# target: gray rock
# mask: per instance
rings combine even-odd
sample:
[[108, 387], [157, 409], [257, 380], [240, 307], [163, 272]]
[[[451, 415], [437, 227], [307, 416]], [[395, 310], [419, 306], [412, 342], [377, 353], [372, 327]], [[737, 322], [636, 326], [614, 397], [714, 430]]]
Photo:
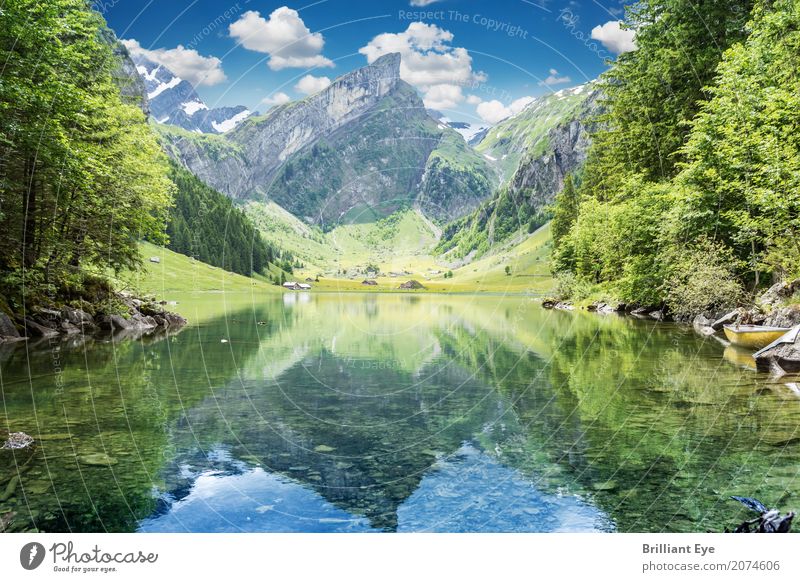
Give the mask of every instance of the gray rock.
[[713, 322], [709, 325], [716, 331], [720, 330], [725, 326], [723, 325], [731, 324], [736, 321], [740, 314], [739, 310], [734, 310], [729, 312]]
[[693, 327], [699, 334], [707, 336], [713, 335], [716, 332], [711, 325], [712, 325], [713, 321], [702, 314], [698, 314], [694, 319], [692, 323]]
[[81, 309], [65, 307], [61, 311], [61, 318], [73, 325], [79, 326], [86, 325], [93, 325], [93, 319], [91, 315]]
[[789, 307], [779, 308], [774, 310], [768, 314], [764, 322], [764, 325], [790, 328], [800, 324], [800, 306], [787, 306]]
[[36, 313], [37, 316], [46, 318], [51, 320], [55, 320], [60, 319], [62, 313], [54, 309], [44, 308], [40, 308]]
[[177, 314], [169, 312], [165, 312], [164, 317], [169, 327], [181, 327], [187, 324], [187, 320], [181, 316]]
[[19, 332], [10, 317], [4, 312], [0, 312], [0, 338], [7, 338], [16, 339], [21, 337]]
[[771, 287], [756, 300], [756, 305], [762, 307], [773, 307], [785, 301], [800, 291], [800, 278], [789, 282], [781, 282], [777, 283]]
[[800, 372], [800, 325], [795, 327], [789, 332], [768, 346], [757, 352], [753, 356], [756, 362], [757, 369], [760, 371], [770, 371], [778, 375], [782, 375], [786, 373], [795, 373]]
[[65, 334], [69, 335], [73, 335], [81, 333], [81, 328], [65, 320], [61, 322], [60, 328]]
[[648, 317], [651, 312], [654, 311], [654, 307], [647, 306], [645, 307], [637, 307], [631, 310], [629, 314], [636, 317]]
[[47, 338], [59, 335], [59, 331], [55, 329], [40, 324], [30, 318], [25, 318], [24, 323], [27, 336]]
[[696, 328], [711, 327], [714, 321], [701, 314], [695, 316], [692, 322], [693, 326]]
[[541, 208], [553, 202], [556, 194], [561, 190], [566, 176], [582, 165], [586, 158], [590, 142], [591, 121], [600, 110], [600, 92], [595, 90], [588, 97], [572, 120], [556, 127], [547, 134], [548, 149], [543, 156], [538, 146], [531, 152], [525, 152], [516, 171], [510, 181], [509, 188], [512, 193], [529, 192], [530, 199], [524, 201], [534, 208]]
[[100, 328], [109, 331], [115, 331], [131, 329], [132, 325], [130, 322], [121, 316], [115, 314], [113, 315], [106, 315], [100, 318], [99, 323]]
[[0, 448], [5, 449], [22, 449], [27, 448], [34, 443], [34, 439], [29, 435], [23, 432], [9, 433], [8, 438]]

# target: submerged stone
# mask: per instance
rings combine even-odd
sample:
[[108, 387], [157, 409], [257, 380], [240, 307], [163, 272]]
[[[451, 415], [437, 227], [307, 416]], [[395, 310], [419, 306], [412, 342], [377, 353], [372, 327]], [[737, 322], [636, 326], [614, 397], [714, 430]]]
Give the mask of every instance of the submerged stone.
[[607, 480], [609, 481], [594, 483], [592, 486], [595, 491], [614, 491], [617, 487], [617, 482], [613, 480]]
[[92, 466], [111, 466], [116, 465], [118, 461], [114, 458], [104, 453], [93, 453], [85, 455], [79, 456], [78, 459], [82, 464]]

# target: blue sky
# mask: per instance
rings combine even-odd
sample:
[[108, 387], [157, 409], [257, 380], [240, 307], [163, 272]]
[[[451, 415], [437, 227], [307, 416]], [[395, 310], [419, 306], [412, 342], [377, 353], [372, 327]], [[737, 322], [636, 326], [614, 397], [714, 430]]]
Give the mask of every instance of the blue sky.
[[634, 47], [631, 32], [618, 27], [623, 14], [621, 0], [492, 0], [385, 0], [363, 1], [329, 0], [289, 3], [258, 0], [96, 0], [95, 5], [131, 51], [141, 51], [193, 83], [209, 106], [242, 105], [265, 112], [273, 103], [300, 98], [345, 73], [362, 66], [387, 52], [400, 51], [403, 55], [402, 77], [416, 87], [427, 103], [454, 119], [492, 123], [522, 106], [532, 96], [579, 84], [594, 78], [606, 68], [606, 60]]

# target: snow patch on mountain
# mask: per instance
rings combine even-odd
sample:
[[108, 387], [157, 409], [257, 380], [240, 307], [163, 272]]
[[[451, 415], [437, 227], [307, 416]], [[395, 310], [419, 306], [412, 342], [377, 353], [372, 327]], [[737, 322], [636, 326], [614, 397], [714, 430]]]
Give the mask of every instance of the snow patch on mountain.
[[252, 114], [252, 112], [246, 109], [228, 119], [221, 122], [212, 121], [212, 126], [218, 133], [226, 133], [234, 128], [242, 121]]
[[200, 110], [208, 110], [208, 106], [203, 102], [198, 100], [194, 100], [182, 104], [181, 108], [187, 115], [191, 116], [195, 113]]
[[175, 87], [181, 83], [182, 79], [178, 77], [174, 77], [168, 82], [159, 84], [153, 91], [148, 93], [148, 99], [152, 100], [165, 91], [171, 89]]
[[439, 120], [456, 131], [464, 138], [467, 143], [470, 143], [473, 138], [480, 133], [486, 130], [488, 126], [484, 124], [479, 125], [468, 122], [456, 121], [444, 117]]

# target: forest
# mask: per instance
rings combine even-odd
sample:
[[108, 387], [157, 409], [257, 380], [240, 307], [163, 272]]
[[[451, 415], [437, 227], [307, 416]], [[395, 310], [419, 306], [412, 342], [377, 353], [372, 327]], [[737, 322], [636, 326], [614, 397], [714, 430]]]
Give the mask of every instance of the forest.
[[676, 317], [738, 305], [772, 282], [800, 277], [800, 59], [800, 3], [796, 0], [704, 0], [644, 0], [628, 8], [626, 23], [636, 30], [637, 50], [621, 55], [600, 79], [605, 99], [586, 164], [556, 199], [553, 211], [553, 267], [563, 296], [578, 300], [590, 296], [605, 296], [643, 305], [666, 305]]
[[262, 271], [276, 255], [246, 217], [228, 199], [169, 161], [149, 123], [131, 76], [122, 69], [117, 41], [100, 15], [84, 0], [9, 0], [1, 5], [0, 60], [4, 65], [0, 85], [0, 224], [4, 235], [0, 240], [0, 292], [6, 312], [21, 312], [25, 307], [56, 304], [114, 273], [137, 269], [141, 264], [139, 241], [147, 239], [216, 266], [248, 276]]
[[175, 187], [167, 176], [168, 163], [137, 102], [122, 97], [118, 80], [119, 61], [107, 40], [104, 20], [82, 0], [10, 0], [3, 3], [0, 31], [0, 61], [4, 64], [0, 93], [0, 223], [4, 235], [0, 240], [0, 292], [14, 310], [42, 298], [57, 298], [68, 288], [80, 287], [84, 275], [135, 267], [140, 261], [137, 242], [144, 238], [165, 242], [165, 227]]
[[168, 248], [182, 254], [193, 257], [205, 263], [247, 276], [261, 272], [280, 255], [280, 251], [267, 245], [256, 228], [240, 209], [236, 208], [229, 198], [205, 184], [187, 170], [171, 161], [169, 177], [177, 187], [167, 227], [169, 239]]

